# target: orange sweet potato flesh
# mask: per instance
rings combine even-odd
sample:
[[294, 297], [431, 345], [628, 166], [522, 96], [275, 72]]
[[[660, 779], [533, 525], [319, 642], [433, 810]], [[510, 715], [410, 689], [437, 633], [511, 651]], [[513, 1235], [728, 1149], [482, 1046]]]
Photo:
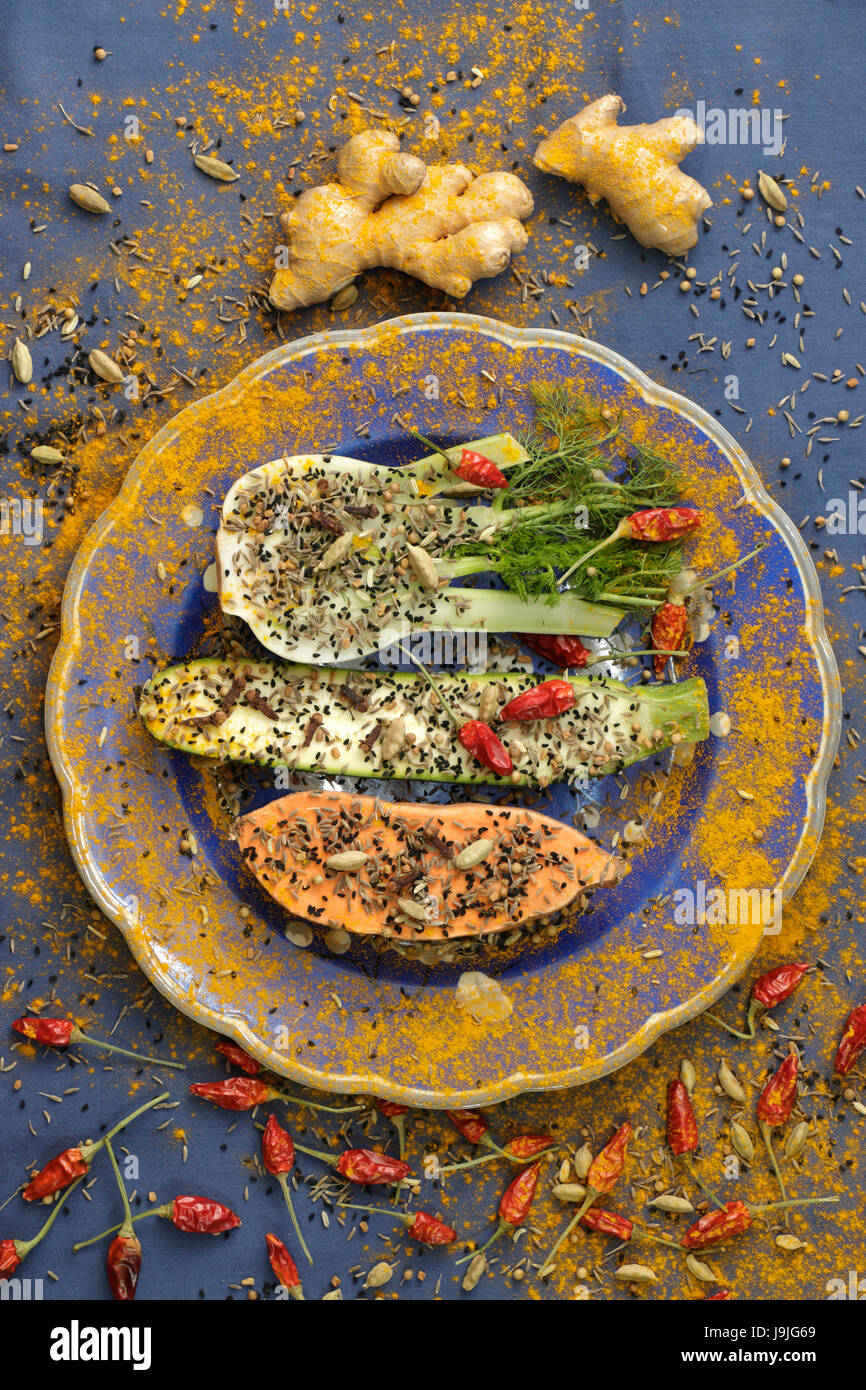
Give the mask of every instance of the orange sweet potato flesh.
[[[384, 802], [369, 796], [324, 791], [292, 793], [240, 818], [237, 827], [238, 844], [248, 867], [287, 912], [328, 929], [337, 927], [362, 935], [379, 935], [409, 942], [438, 941], [514, 929], [563, 909], [589, 888], [615, 880], [621, 863], [577, 831], [549, 817], [518, 807], [487, 803], [436, 804]], [[494, 844], [478, 866], [460, 871], [454, 857], [481, 839]], [[348, 872], [326, 864], [331, 856], [360, 851], [368, 856], [364, 863]]]

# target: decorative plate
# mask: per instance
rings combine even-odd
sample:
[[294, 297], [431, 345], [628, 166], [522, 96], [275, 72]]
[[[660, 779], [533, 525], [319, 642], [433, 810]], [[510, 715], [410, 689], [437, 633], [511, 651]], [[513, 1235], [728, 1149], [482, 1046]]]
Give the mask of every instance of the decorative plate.
[[[519, 1093], [586, 1083], [632, 1060], [661, 1033], [697, 1015], [737, 980], [809, 865], [822, 829], [826, 785], [842, 720], [838, 676], [824, 629], [818, 579], [798, 531], [768, 495], [739, 446], [707, 413], [660, 386], [611, 350], [559, 331], [519, 329], [463, 313], [414, 314], [369, 329], [328, 332], [286, 344], [252, 364], [226, 388], [186, 408], [150, 441], [131, 469], [119, 495], [89, 533], [72, 568], [64, 594], [62, 632], [48, 684], [46, 714], [49, 750], [64, 793], [66, 828], [77, 866], [93, 898], [122, 931], [144, 973], [181, 1011], [238, 1041], [270, 1069], [309, 1086], [432, 1107], [489, 1104]], [[625, 410], [629, 431], [675, 452], [707, 517], [689, 562], [706, 575], [767, 540], [761, 556], [715, 593], [718, 610], [707, 640], [696, 646], [682, 673], [705, 678], [712, 708], [728, 713], [732, 731], [703, 743], [684, 765], [639, 764], [625, 777], [601, 779], [588, 794], [557, 787], [535, 799], [538, 809], [569, 821], [581, 811], [603, 845], [635, 814], [649, 823], [648, 837], [631, 850], [627, 875], [556, 935], [482, 951], [476, 960], [426, 967], [359, 939], [345, 955], [332, 955], [321, 939], [301, 950], [284, 935], [285, 918], [240, 864], [211, 774], [151, 742], [135, 716], [135, 690], [154, 669], [200, 649], [216, 626], [216, 600], [206, 579], [221, 500], [236, 476], [279, 454], [328, 449], [378, 462], [405, 462], [419, 454], [408, 428], [449, 444], [499, 431], [519, 433], [531, 420], [528, 384], [537, 381], [572, 383]], [[505, 1019], [483, 1022], [458, 1008], [456, 981], [469, 968], [495, 979], [512, 1009]], [[387, 796], [448, 796], [448, 789], [382, 783]], [[250, 778], [257, 803], [279, 794], [263, 772]], [[197, 853], [181, 853], [181, 833], [189, 830]]]

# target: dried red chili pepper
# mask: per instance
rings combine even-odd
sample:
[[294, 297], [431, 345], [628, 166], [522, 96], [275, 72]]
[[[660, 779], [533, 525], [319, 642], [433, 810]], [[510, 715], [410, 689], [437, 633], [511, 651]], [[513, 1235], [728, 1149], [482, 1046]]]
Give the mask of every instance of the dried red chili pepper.
[[125, 1234], [121, 1232], [114, 1238], [107, 1253], [106, 1264], [107, 1275], [112, 1297], [118, 1301], [128, 1301], [134, 1299], [142, 1262], [142, 1246], [135, 1233]]
[[275, 1096], [272, 1090], [265, 1082], [247, 1077], [237, 1077], [214, 1083], [194, 1083], [189, 1085], [189, 1092], [226, 1110], [243, 1111], [268, 1102]]
[[274, 1100], [280, 1100], [327, 1113], [354, 1113], [364, 1108], [359, 1105], [344, 1107], [333, 1107], [313, 1102], [304, 1098], [288, 1095], [253, 1077], [232, 1077], [218, 1082], [190, 1084], [189, 1089], [191, 1093], [224, 1109], [234, 1111], [243, 1111]]
[[575, 702], [574, 690], [569, 680], [553, 679], [541, 683], [515, 697], [502, 708], [499, 715], [500, 720], [531, 720], [555, 717], [571, 708]]
[[85, 1149], [75, 1147], [62, 1152], [51, 1160], [34, 1176], [23, 1190], [22, 1195], [25, 1201], [36, 1201], [52, 1195], [67, 1185], [72, 1179], [88, 1174], [91, 1158], [85, 1156]]
[[508, 776], [513, 770], [513, 763], [506, 749], [489, 725], [479, 720], [471, 720], [464, 723], [459, 727], [457, 736], [460, 743], [483, 766], [500, 776]]
[[527, 1134], [517, 1136], [508, 1141], [503, 1148], [503, 1152], [506, 1156], [519, 1162], [531, 1160], [550, 1149], [554, 1143], [553, 1137], [546, 1134]]
[[178, 1195], [172, 1201], [141, 1215], [146, 1216], [156, 1215], [171, 1220], [177, 1229], [185, 1233], [219, 1234], [240, 1226], [242, 1221], [233, 1210], [218, 1201], [194, 1195]]
[[404, 1117], [408, 1113], [409, 1107], [388, 1101], [375, 1100], [374, 1104], [379, 1113], [391, 1120], [398, 1137], [399, 1149], [399, 1155], [402, 1160], [405, 1156], [406, 1140]]
[[666, 652], [683, 649], [686, 645], [688, 628], [688, 613], [683, 602], [668, 599], [654, 612], [651, 622], [650, 632], [652, 645], [658, 651], [653, 660], [654, 673], [660, 679], [664, 677], [669, 657]]
[[789, 1053], [763, 1089], [757, 1103], [757, 1114], [759, 1121], [770, 1127], [775, 1127], [785, 1124], [790, 1118], [797, 1096], [797, 1082], [799, 1061], [796, 1053]]
[[227, 1039], [222, 1039], [215, 1044], [215, 1050], [226, 1057], [228, 1061], [247, 1074], [253, 1076], [257, 1075], [261, 1070], [261, 1064], [247, 1053], [241, 1046]]
[[110, 1245], [106, 1259], [106, 1268], [109, 1286], [114, 1299], [120, 1301], [130, 1301], [134, 1299], [142, 1262], [142, 1246], [133, 1228], [128, 1196], [111, 1144], [108, 1140], [105, 1145], [122, 1199], [124, 1218], [118, 1234]]
[[587, 1174], [587, 1196], [592, 1191], [596, 1196], [605, 1195], [613, 1189], [622, 1173], [629, 1141], [632, 1133], [632, 1126], [627, 1122], [617, 1130], [612, 1138], [594, 1159]]
[[586, 1193], [581, 1205], [558, 1237], [541, 1267], [541, 1275], [547, 1273], [560, 1247], [599, 1197], [608, 1193], [613, 1189], [622, 1173], [632, 1128], [627, 1121], [617, 1130], [612, 1138], [593, 1160], [586, 1177]]
[[624, 1216], [604, 1210], [594, 1208], [587, 1211], [581, 1219], [581, 1225], [599, 1233], [612, 1236], [622, 1241], [631, 1241], [634, 1230], [634, 1223]]
[[461, 462], [454, 470], [455, 474], [462, 479], [479, 487], [501, 489], [508, 486], [508, 480], [496, 464], [486, 457], [475, 451], [464, 448], [462, 451]]
[[81, 1181], [79, 1176], [67, 1189], [53, 1206], [50, 1215], [35, 1236], [26, 1241], [13, 1238], [0, 1239], [0, 1282], [12, 1275], [30, 1252], [47, 1234], [71, 1194]]
[[675, 1156], [681, 1157], [692, 1179], [703, 1188], [718, 1206], [722, 1205], [721, 1201], [705, 1183], [688, 1160], [688, 1156], [697, 1150], [699, 1143], [697, 1122], [688, 1089], [679, 1078], [672, 1078], [667, 1087], [666, 1132], [668, 1147]]
[[667, 1092], [667, 1145], [675, 1156], [692, 1153], [697, 1149], [699, 1142], [697, 1123], [688, 1090], [679, 1078], [674, 1078], [669, 1082]]
[[684, 1232], [681, 1238], [681, 1243], [686, 1250], [703, 1249], [726, 1239], [746, 1232], [752, 1225], [753, 1217], [748, 1207], [740, 1200], [728, 1202], [719, 1209], [705, 1213]]
[[449, 1110], [445, 1112], [448, 1119], [465, 1140], [472, 1144], [479, 1144], [488, 1133], [489, 1127], [487, 1120], [480, 1112], [473, 1110]]
[[41, 1045], [62, 1048], [69, 1046], [76, 1026], [72, 1020], [59, 1018], [24, 1018], [13, 1020], [12, 1028], [27, 1038]]
[[708, 1296], [704, 1301], [710, 1301], [729, 1300], [733, 1297], [728, 1289], [722, 1289], [717, 1292]]
[[334, 1165], [340, 1174], [361, 1185], [368, 1185], [399, 1182], [411, 1174], [411, 1167], [402, 1160], [368, 1149], [352, 1149], [345, 1151], [338, 1156]]
[[617, 528], [621, 536], [643, 541], [656, 542], [665, 542], [693, 532], [702, 525], [703, 517], [699, 510], [681, 505], [667, 508], [655, 508], [637, 512], [623, 519]]
[[403, 1116], [408, 1113], [409, 1107], [392, 1102], [377, 1099], [374, 1102], [375, 1107], [380, 1113], [389, 1118], [394, 1119]]
[[760, 976], [753, 984], [747, 1020], [747, 1031], [741, 1032], [711, 1013], [704, 1014], [732, 1035], [742, 1040], [750, 1040], [755, 1037], [756, 1023], [763, 1014], [791, 996], [810, 967], [804, 961], [779, 965]]
[[[797, 1098], [797, 1080], [799, 1061], [797, 1054], [792, 1052], [788, 1055], [763, 1089], [757, 1103], [757, 1114], [760, 1132], [772, 1166], [783, 1200], [788, 1199], [784, 1182], [772, 1142], [772, 1129], [788, 1122]], [[785, 1211], [785, 1224], [789, 1226], [789, 1215]]]
[[[155, 1216], [171, 1220], [177, 1229], [183, 1232], [218, 1235], [240, 1226], [242, 1221], [233, 1210], [218, 1201], [196, 1195], [178, 1195], [171, 1201], [139, 1214], [132, 1218], [133, 1223]], [[122, 1229], [117, 1225], [72, 1246], [76, 1252]]]
[[286, 1130], [281, 1127], [274, 1116], [270, 1115], [262, 1137], [263, 1162], [267, 1171], [278, 1179], [299, 1242], [309, 1263], [313, 1265], [313, 1258], [307, 1246], [300, 1228], [294, 1207], [288, 1180], [288, 1176], [295, 1164], [295, 1148], [291, 1137]]
[[24, 1256], [18, 1252], [23, 1243], [11, 1238], [5, 1238], [0, 1243], [0, 1279], [8, 1278], [17, 1268]]
[[428, 1246], [446, 1246], [452, 1244], [457, 1238], [456, 1230], [424, 1211], [417, 1211], [409, 1220], [409, 1214], [404, 1215], [401, 1219], [408, 1222], [407, 1234], [413, 1239]]
[[500, 1219], [505, 1225], [514, 1228], [522, 1226], [528, 1217], [540, 1173], [540, 1162], [536, 1162], [512, 1179], [502, 1196], [498, 1207]]
[[519, 633], [515, 635], [519, 641], [560, 669], [581, 669], [587, 665], [590, 653], [579, 637], [570, 635], [552, 635]]
[[361, 1185], [400, 1183], [412, 1174], [410, 1166], [401, 1160], [374, 1150], [357, 1148], [345, 1150], [336, 1156], [298, 1143], [296, 1149], [333, 1167], [343, 1176]]
[[73, 1044], [84, 1044], [132, 1058], [139, 1062], [177, 1069], [185, 1069], [185, 1063], [148, 1056], [120, 1047], [110, 1042], [85, 1035], [71, 1019], [25, 1017], [13, 1021], [12, 1028], [38, 1044], [63, 1049]]
[[270, 1115], [262, 1135], [263, 1162], [267, 1171], [275, 1176], [282, 1176], [289, 1173], [294, 1166], [295, 1160], [295, 1148], [291, 1137], [274, 1116]]
[[839, 1201], [838, 1197], [821, 1197], [787, 1200], [776, 1203], [748, 1206], [740, 1200], [730, 1201], [717, 1210], [705, 1213], [684, 1232], [681, 1241], [682, 1247], [688, 1250], [702, 1249], [736, 1235], [742, 1234], [749, 1230], [755, 1216], [766, 1212], [786, 1209], [797, 1206], [813, 1205]]
[[[442, 1177], [503, 1158], [513, 1162], [525, 1163], [548, 1151], [554, 1143], [553, 1137], [545, 1134], [537, 1135], [530, 1134], [515, 1136], [502, 1147], [494, 1141], [487, 1131], [487, 1123], [478, 1112], [463, 1111], [459, 1112], [446, 1112], [460, 1131], [470, 1142], [482, 1144], [491, 1151], [479, 1157], [440, 1167], [437, 1176]], [[454, 1114], [461, 1117], [460, 1125], [453, 1118]], [[478, 1125], [483, 1125], [482, 1131]]]
[[431, 1246], [444, 1246], [452, 1244], [458, 1237], [455, 1230], [428, 1213], [421, 1211], [414, 1213], [403, 1213], [375, 1207], [341, 1202], [342, 1207], [363, 1211], [367, 1213], [384, 1215], [397, 1220], [407, 1228], [407, 1235], [418, 1242]]
[[809, 964], [804, 962], [786, 963], [773, 968], [758, 978], [753, 985], [751, 993], [753, 1002], [767, 1010], [784, 1001], [794, 993], [809, 968]]
[[834, 1060], [834, 1072], [840, 1076], [847, 1075], [853, 1068], [866, 1046], [866, 1004], [857, 1007], [848, 1015]]
[[292, 1298], [303, 1301], [304, 1296], [301, 1282], [297, 1267], [290, 1253], [284, 1243], [274, 1235], [268, 1232], [266, 1239], [269, 1261], [280, 1286], [286, 1288]]
[[693, 508], [677, 506], [666, 508], [655, 508], [637, 512], [621, 519], [614, 531], [608, 536], [582, 555], [560, 578], [559, 587], [579, 568], [600, 551], [619, 540], [628, 539], [646, 542], [667, 542], [693, 532], [702, 525], [702, 513]]
[[29, 1201], [40, 1200], [57, 1192], [72, 1180], [86, 1174], [94, 1157], [107, 1142], [139, 1116], [168, 1098], [170, 1094], [166, 1091], [142, 1105], [118, 1123], [100, 1140], [67, 1149], [52, 1159], [32, 1177], [22, 1193], [24, 1200]]
[[517, 1229], [525, 1223], [529, 1214], [539, 1178], [541, 1163], [537, 1161], [529, 1167], [525, 1168], [513, 1178], [504, 1191], [498, 1205], [499, 1222], [492, 1235], [477, 1251], [473, 1251], [456, 1262], [458, 1265], [474, 1258], [476, 1254], [486, 1251], [505, 1231]]

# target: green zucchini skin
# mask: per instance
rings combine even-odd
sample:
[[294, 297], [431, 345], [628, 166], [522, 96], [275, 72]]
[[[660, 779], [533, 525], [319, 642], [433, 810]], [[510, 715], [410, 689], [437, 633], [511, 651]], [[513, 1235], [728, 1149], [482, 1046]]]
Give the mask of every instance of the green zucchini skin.
[[[414, 672], [364, 671], [295, 665], [284, 662], [203, 658], [167, 668], [153, 675], [140, 694], [139, 713], [145, 727], [156, 740], [190, 755], [326, 774], [473, 784], [547, 785], [556, 781], [580, 781], [614, 772], [679, 742], [698, 743], [709, 736], [709, 711], [705, 683], [698, 677], [672, 685], [634, 687], [596, 674], [570, 676], [577, 700], [572, 709], [553, 719], [524, 723], [491, 721], [511, 754], [515, 772], [503, 780], [477, 763], [458, 742], [455, 728], [422, 676]], [[538, 682], [533, 673], [438, 674], [442, 692], [463, 719], [478, 719], [480, 694], [490, 685], [499, 686], [500, 706]], [[381, 747], [390, 723], [400, 717], [410, 738], [402, 750], [387, 761]], [[184, 723], [214, 713], [241, 674], [247, 685], [222, 722]], [[247, 692], [268, 706], [269, 714], [247, 703]]]

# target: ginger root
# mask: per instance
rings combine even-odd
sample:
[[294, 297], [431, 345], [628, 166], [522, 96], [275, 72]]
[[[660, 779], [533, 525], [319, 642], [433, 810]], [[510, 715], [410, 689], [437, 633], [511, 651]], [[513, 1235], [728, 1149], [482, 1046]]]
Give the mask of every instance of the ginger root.
[[650, 123], [619, 128], [617, 120], [626, 105], [618, 95], [608, 94], [570, 117], [539, 145], [532, 160], [538, 169], [583, 185], [592, 204], [604, 197], [615, 216], [624, 223], [642, 246], [659, 249], [669, 255], [680, 255], [697, 243], [697, 219], [712, 203], [703, 186], [677, 168], [681, 160], [703, 141], [702, 131], [690, 117], [676, 116]]
[[361, 271], [378, 266], [396, 268], [457, 299], [466, 295], [476, 279], [495, 276], [507, 266], [512, 252], [524, 248], [529, 235], [521, 223], [533, 210], [533, 198], [524, 183], [512, 173], [496, 172], [476, 176], [460, 163], [428, 166], [417, 157], [400, 152], [398, 138], [389, 132], [369, 129], [351, 138], [338, 154], [337, 181], [305, 191], [281, 221], [288, 238], [287, 265], [275, 272], [269, 293], [272, 304], [285, 311], [321, 302], [352, 282]]

